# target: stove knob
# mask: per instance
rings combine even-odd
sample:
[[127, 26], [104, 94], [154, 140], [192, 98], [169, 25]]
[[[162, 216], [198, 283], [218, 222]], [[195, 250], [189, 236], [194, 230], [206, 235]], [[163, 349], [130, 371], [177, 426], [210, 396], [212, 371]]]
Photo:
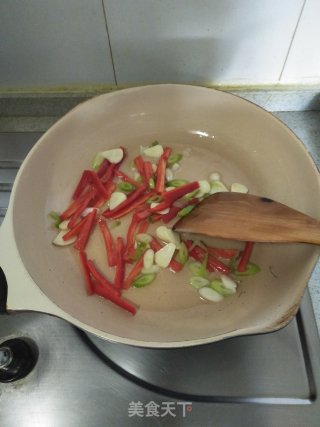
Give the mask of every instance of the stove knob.
[[0, 344], [0, 382], [6, 383], [9, 382], [13, 382], [23, 378], [31, 372], [37, 362], [38, 356], [38, 352], [36, 346], [30, 340], [17, 338], [8, 340]]

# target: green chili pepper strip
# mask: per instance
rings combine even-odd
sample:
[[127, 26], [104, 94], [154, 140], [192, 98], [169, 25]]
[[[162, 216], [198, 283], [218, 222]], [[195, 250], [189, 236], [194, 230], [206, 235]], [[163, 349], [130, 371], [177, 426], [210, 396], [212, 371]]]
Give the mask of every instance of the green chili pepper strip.
[[144, 274], [140, 275], [133, 281], [132, 286], [133, 287], [137, 288], [141, 288], [151, 284], [154, 280], [156, 278], [156, 274], [152, 273], [147, 273], [149, 274]]

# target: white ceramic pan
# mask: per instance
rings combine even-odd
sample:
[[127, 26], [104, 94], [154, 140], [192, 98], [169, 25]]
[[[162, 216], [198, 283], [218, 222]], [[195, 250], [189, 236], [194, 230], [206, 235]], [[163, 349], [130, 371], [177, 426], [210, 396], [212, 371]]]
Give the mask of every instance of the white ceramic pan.
[[[256, 246], [252, 257], [262, 268], [261, 273], [242, 282], [236, 295], [218, 304], [202, 302], [187, 283], [185, 274], [162, 273], [154, 284], [144, 289], [129, 290], [127, 297], [141, 306], [135, 317], [96, 296], [90, 297], [86, 295], [78, 260], [71, 249], [53, 247], [51, 242], [55, 233], [48, 218], [48, 212], [52, 210], [61, 211], [68, 205], [71, 193], [82, 171], [90, 165], [95, 154], [110, 147], [124, 146], [136, 154], [140, 145], [147, 145], [155, 139], [180, 151], [191, 152], [190, 156], [185, 156], [179, 176], [191, 179], [205, 178], [210, 172], [219, 171], [227, 184], [237, 181], [247, 185], [251, 193], [273, 198], [314, 217], [320, 217], [320, 188], [318, 171], [303, 145], [290, 130], [270, 114], [250, 103], [232, 95], [205, 88], [181, 85], [155, 85], [124, 90], [97, 97], [78, 106], [55, 124], [39, 141], [31, 151], [22, 165], [14, 185], [7, 214], [0, 231], [0, 265], [8, 282], [7, 311], [12, 312], [23, 310], [44, 312], [60, 317], [83, 329], [109, 340], [141, 346], [158, 347], [176, 347], [201, 344], [241, 335], [273, 331], [286, 325], [296, 313], [303, 293], [317, 258], [317, 248], [311, 245], [296, 244], [284, 245], [261, 244]], [[98, 264], [102, 263], [102, 245], [97, 236], [91, 243], [91, 251]]]

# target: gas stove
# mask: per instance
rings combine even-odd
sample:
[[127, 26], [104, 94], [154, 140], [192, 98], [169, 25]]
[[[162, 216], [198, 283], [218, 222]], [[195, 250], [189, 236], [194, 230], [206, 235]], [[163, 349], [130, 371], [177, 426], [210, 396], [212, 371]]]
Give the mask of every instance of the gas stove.
[[[184, 349], [143, 349], [105, 341], [79, 330], [62, 320], [45, 314], [31, 313], [4, 314], [0, 316], [0, 343], [5, 346], [25, 344], [31, 351], [26, 353], [27, 370], [22, 378], [11, 382], [0, 382], [0, 427], [18, 427], [145, 426], [263, 426], [318, 427], [320, 416], [320, 343], [308, 290], [306, 290], [298, 315], [284, 329], [268, 334], [235, 338], [216, 343]], [[12, 133], [0, 136], [0, 158], [1, 170], [0, 215], [4, 215], [13, 181], [21, 161], [41, 134], [37, 133]]]

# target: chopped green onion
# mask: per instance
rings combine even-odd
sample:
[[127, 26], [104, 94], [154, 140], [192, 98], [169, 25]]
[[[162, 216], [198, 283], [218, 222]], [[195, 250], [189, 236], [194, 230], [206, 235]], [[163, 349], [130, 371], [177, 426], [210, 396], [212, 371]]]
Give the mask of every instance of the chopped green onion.
[[188, 250], [184, 242], [181, 242], [180, 245], [179, 252], [178, 250], [177, 258], [178, 262], [179, 262], [184, 265], [187, 261], [189, 257], [188, 252]]
[[235, 293], [236, 292], [223, 286], [223, 284], [221, 280], [219, 279], [215, 279], [210, 282], [210, 287], [223, 296], [227, 296]]
[[95, 170], [99, 168], [99, 167], [102, 163], [104, 159], [104, 157], [100, 154], [102, 153], [98, 153], [95, 157], [92, 164], [92, 168]]
[[207, 278], [208, 276], [208, 271], [201, 262], [190, 262], [188, 266], [188, 267], [192, 274], [193, 274], [196, 276]]
[[257, 265], [253, 263], [249, 262], [246, 267], [246, 270], [242, 272], [237, 271], [236, 269], [232, 272], [237, 276], [251, 276], [256, 274], [261, 271], [260, 267]]
[[135, 252], [132, 258], [133, 261], [135, 261], [139, 260], [141, 256], [142, 256], [145, 251], [149, 246], [147, 243], [141, 242], [137, 242], [137, 246], [135, 250]]
[[155, 187], [155, 182], [153, 178], [150, 178], [149, 181], [149, 187], [150, 189], [154, 189]]
[[154, 280], [156, 278], [156, 274], [152, 273], [148, 273], [150, 274], [144, 274], [137, 276], [139, 277], [135, 279], [132, 284], [133, 287], [138, 288], [144, 287], [151, 284]]
[[54, 211], [52, 211], [49, 213], [49, 217], [54, 220], [54, 226], [57, 228], [59, 228], [59, 226], [62, 221], [58, 213]]
[[117, 220], [113, 221], [113, 222], [111, 226], [111, 228], [115, 228], [121, 225], [121, 221], [120, 220]]
[[180, 210], [177, 215], [180, 217], [182, 217], [186, 216], [193, 210], [195, 206], [190, 205], [188, 206], [187, 206]]
[[189, 282], [191, 286], [197, 289], [199, 289], [203, 287], [208, 285], [209, 284], [209, 280], [203, 277], [196, 276], [192, 276], [194, 277], [191, 277]]
[[170, 166], [176, 163], [179, 163], [181, 160], [183, 156], [181, 155], [183, 154], [178, 153], [174, 153], [170, 155], [168, 159], [167, 164]]
[[167, 187], [179, 187], [184, 185], [188, 183], [190, 181], [188, 181], [184, 179], [177, 179], [169, 181], [166, 184]]
[[128, 182], [122, 182], [118, 184], [117, 187], [120, 191], [122, 191], [126, 193], [133, 192], [131, 191], [135, 190], [135, 186], [132, 184]]
[[152, 196], [148, 199], [146, 201], [147, 204], [156, 203], [157, 203], [162, 201], [162, 197], [159, 195], [154, 195]]
[[159, 142], [156, 140], [151, 143], [151, 147], [158, 145], [159, 145]]
[[195, 198], [195, 197], [199, 192], [198, 188], [197, 190], [194, 190], [194, 191], [187, 194], [182, 198], [189, 200], [190, 200], [194, 198]]
[[146, 244], [150, 243], [152, 240], [152, 236], [150, 234], [144, 233], [138, 233], [137, 235], [136, 233], [135, 240], [138, 242]]

